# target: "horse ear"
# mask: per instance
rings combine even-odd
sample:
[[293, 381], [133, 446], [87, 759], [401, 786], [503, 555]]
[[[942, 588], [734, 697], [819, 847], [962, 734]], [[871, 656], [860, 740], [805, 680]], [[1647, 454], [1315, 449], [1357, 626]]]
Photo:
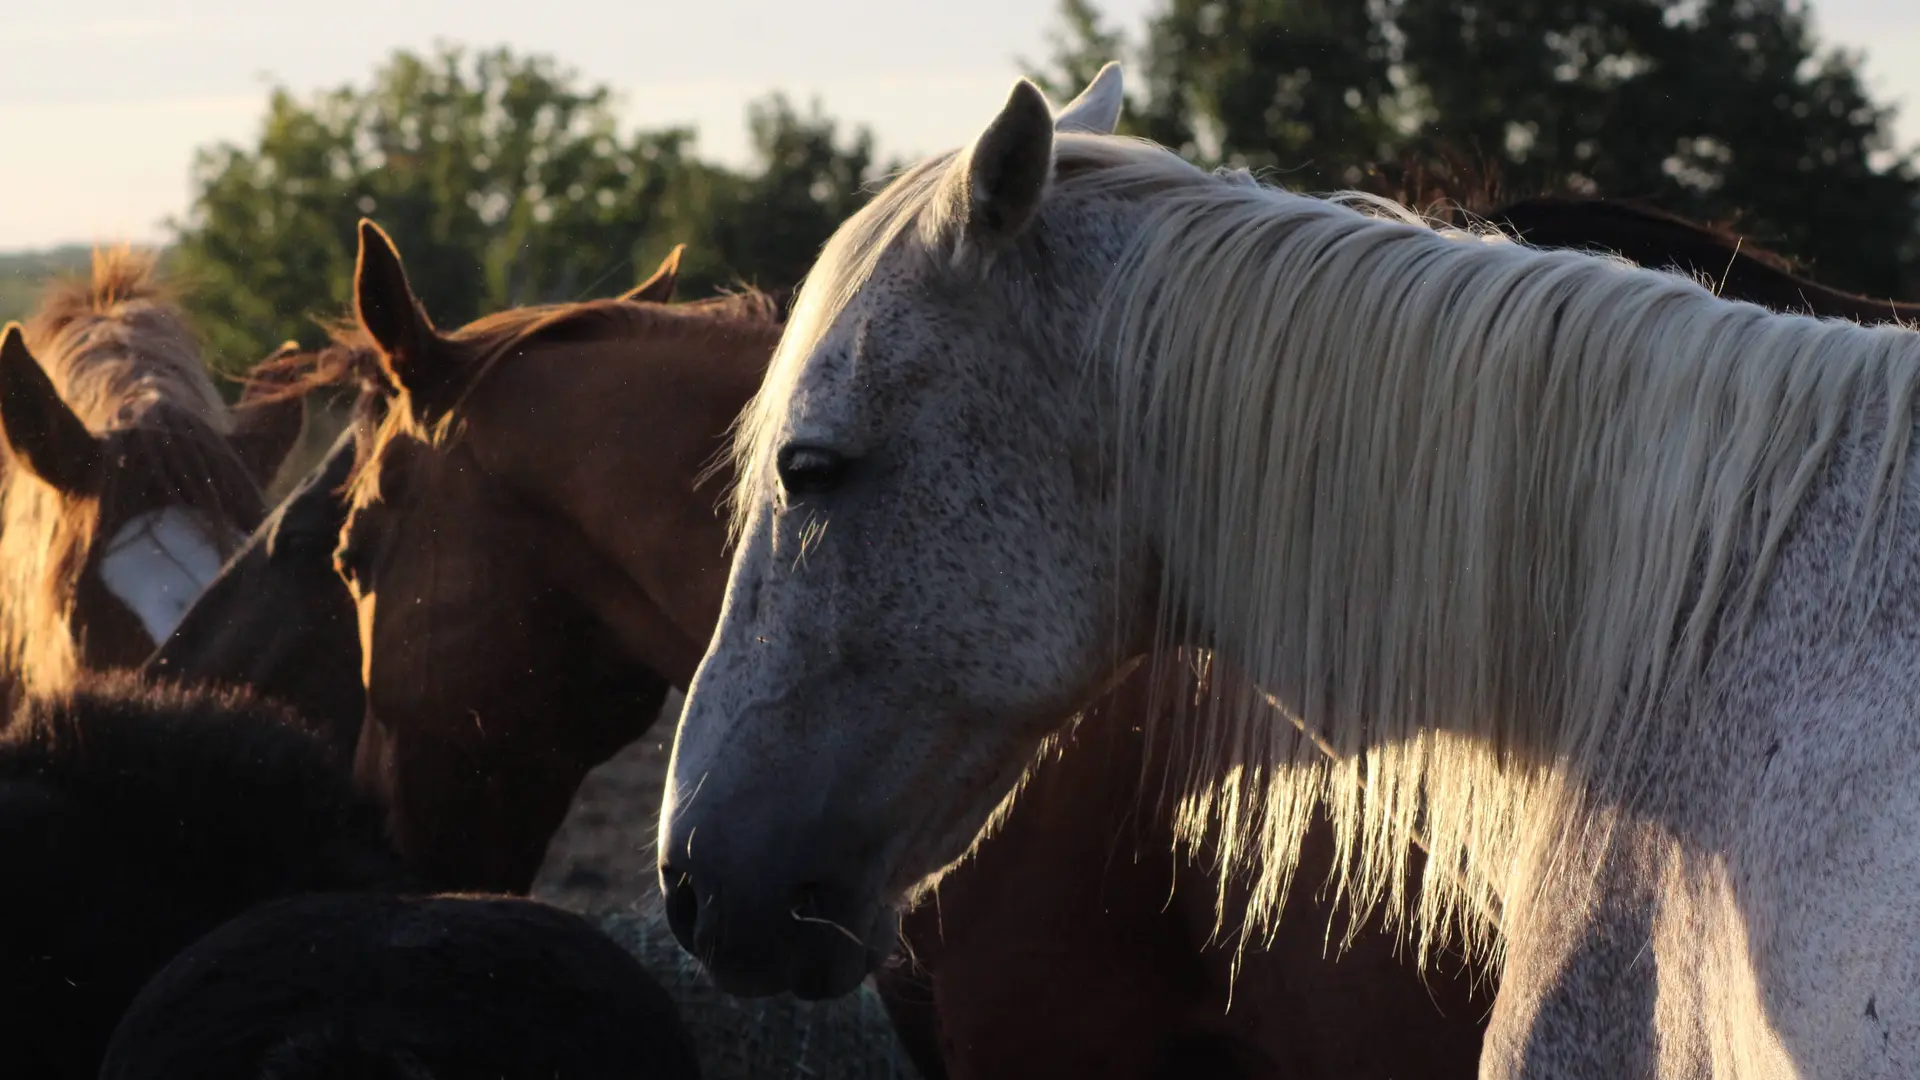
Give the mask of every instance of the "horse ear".
[[392, 389], [405, 391], [417, 415], [423, 417], [452, 402], [459, 375], [457, 359], [450, 355], [410, 286], [396, 248], [386, 232], [369, 219], [359, 222], [359, 247], [354, 283], [356, 319], [378, 348], [380, 364]]
[[98, 490], [104, 457], [101, 440], [72, 412], [25, 343], [24, 333], [18, 323], [8, 323], [0, 332], [0, 426], [15, 461], [57, 489], [69, 495], [91, 495]]
[[1116, 130], [1124, 102], [1122, 71], [1118, 61], [1110, 61], [1102, 67], [1085, 89], [1056, 115], [1054, 125], [1057, 132], [1076, 131], [1099, 135], [1112, 135]]
[[671, 250], [653, 274], [644, 282], [622, 295], [621, 299], [633, 302], [667, 303], [671, 301], [677, 281], [678, 272], [685, 245], [680, 243]]
[[963, 171], [958, 173], [964, 185], [959, 208], [967, 236], [984, 243], [1004, 242], [1017, 236], [1034, 220], [1052, 176], [1054, 121], [1044, 95], [1032, 81], [1023, 78], [1016, 83], [1000, 113], [967, 151]]
[[[234, 410], [230, 444], [255, 482], [263, 490], [269, 486], [304, 430], [306, 407], [304, 397], [272, 397], [269, 386], [251, 384]], [[269, 363], [300, 351], [297, 343], [289, 340], [281, 346], [262, 363]]]

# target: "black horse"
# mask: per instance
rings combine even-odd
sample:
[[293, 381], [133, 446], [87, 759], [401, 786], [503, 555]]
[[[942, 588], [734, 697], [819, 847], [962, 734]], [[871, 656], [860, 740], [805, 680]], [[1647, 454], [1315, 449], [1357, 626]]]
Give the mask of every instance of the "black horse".
[[624, 950], [576, 915], [526, 899], [477, 896], [404, 898], [368, 894], [292, 898], [259, 907], [192, 944], [141, 991], [112, 1038], [100, 1080], [428, 1080], [696, 1080], [700, 1074], [693, 1043], [666, 991]]
[[80, 689], [57, 699], [24, 703], [0, 735], [0, 863], [9, 869], [0, 897], [0, 1057], [8, 1076], [93, 1080], [111, 1030], [142, 985], [188, 943], [261, 902], [298, 893], [405, 888], [405, 872], [386, 840], [382, 808], [354, 792], [337, 757], [289, 711], [237, 691], [188, 690], [152, 685], [123, 674], [88, 677]]

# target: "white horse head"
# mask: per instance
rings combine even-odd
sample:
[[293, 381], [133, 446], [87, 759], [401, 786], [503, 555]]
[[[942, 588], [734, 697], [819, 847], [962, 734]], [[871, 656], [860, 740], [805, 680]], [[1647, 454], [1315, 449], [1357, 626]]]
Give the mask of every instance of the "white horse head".
[[[691, 841], [701, 879], [764, 866], [771, 891], [728, 888], [725, 935], [696, 934], [682, 911], [687, 941], [735, 992], [793, 987], [801, 993], [842, 994], [893, 947], [891, 907], [909, 887], [962, 854], [1048, 732], [1070, 716], [1128, 648], [1120, 639], [1110, 480], [1099, 473], [1095, 398], [1083, 392], [1071, 338], [1092, 294], [1084, 288], [1038, 297], [1020, 273], [1037, 248], [1035, 224], [1053, 176], [1053, 140], [1111, 132], [1121, 105], [1120, 69], [1112, 64], [1055, 117], [1038, 88], [1023, 80], [972, 148], [919, 165], [842, 228], [811, 275], [743, 436], [737, 522], [740, 548], [715, 644], [691, 691], [701, 701], [681, 729], [662, 852], [673, 878]], [[1104, 246], [1048, 248], [1056, 273], [1076, 273], [1097, 290], [1099, 268], [1118, 250], [1118, 234]], [[763, 813], [797, 831], [701, 828], [710, 807], [735, 823]], [[796, 924], [812, 952], [788, 974]], [[785, 701], [765, 700], [753, 686], [778, 686]]]

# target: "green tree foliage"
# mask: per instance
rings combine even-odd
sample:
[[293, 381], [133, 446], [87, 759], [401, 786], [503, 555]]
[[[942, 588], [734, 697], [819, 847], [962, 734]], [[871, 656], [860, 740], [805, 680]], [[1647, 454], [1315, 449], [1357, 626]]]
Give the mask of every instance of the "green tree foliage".
[[646, 252], [648, 260], [664, 254], [667, 245], [683, 242], [688, 245], [682, 278], [692, 295], [739, 281], [774, 289], [797, 286], [834, 229], [869, 197], [884, 168], [876, 163], [871, 135], [862, 129], [844, 145], [836, 124], [823, 115], [817, 102], [802, 116], [784, 96], [776, 94], [749, 107], [748, 121], [756, 169], [745, 175], [702, 163], [692, 163], [672, 194], [667, 225]]
[[250, 364], [283, 340], [317, 341], [315, 317], [348, 311], [357, 219], [372, 216], [396, 238], [420, 297], [441, 324], [456, 325], [505, 306], [605, 295], [629, 286], [676, 240], [693, 241], [684, 277], [688, 293], [737, 280], [790, 285], [859, 194], [872, 166], [870, 139], [859, 133], [844, 150], [833, 124], [815, 114], [801, 118], [780, 98], [756, 108], [752, 120], [764, 169], [742, 176], [695, 159], [687, 130], [620, 132], [606, 86], [591, 86], [550, 58], [443, 46], [430, 57], [400, 51], [363, 87], [346, 86], [304, 99], [276, 88], [259, 141], [251, 146], [223, 145], [200, 153], [195, 168], [196, 196], [186, 222], [178, 223], [175, 255], [215, 358], [230, 369]]
[[1279, 181], [1306, 191], [1356, 186], [1392, 189], [1406, 163], [1468, 162], [1490, 166], [1509, 195], [1564, 190], [1642, 200], [1695, 218], [1733, 223], [1757, 241], [1799, 258], [1826, 282], [1883, 295], [1911, 295], [1920, 285], [1920, 181], [1911, 151], [1896, 151], [1890, 139], [1891, 110], [1873, 102], [1860, 82], [1858, 56], [1820, 48], [1801, 0], [1166, 0], [1132, 46], [1104, 27], [1087, 0], [1070, 0], [1062, 8], [1062, 36], [1049, 74], [1058, 85], [1120, 51], [1134, 59], [1143, 91], [1129, 103], [1135, 128], [1200, 160], [1270, 169]]

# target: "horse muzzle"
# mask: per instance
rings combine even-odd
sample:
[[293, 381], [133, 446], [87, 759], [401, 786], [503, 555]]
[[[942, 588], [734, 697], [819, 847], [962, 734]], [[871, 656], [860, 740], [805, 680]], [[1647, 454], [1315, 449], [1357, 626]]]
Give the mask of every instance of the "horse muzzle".
[[851, 876], [795, 856], [797, 844], [763, 848], [746, 858], [707, 840], [711, 833], [701, 830], [698, 859], [690, 852], [683, 833], [671, 822], [665, 832], [659, 872], [669, 925], [679, 944], [702, 964], [723, 991], [743, 998], [789, 992], [805, 1000], [835, 998], [851, 992], [893, 952], [898, 939], [898, 914], [879, 900], [875, 890], [852, 883]]

